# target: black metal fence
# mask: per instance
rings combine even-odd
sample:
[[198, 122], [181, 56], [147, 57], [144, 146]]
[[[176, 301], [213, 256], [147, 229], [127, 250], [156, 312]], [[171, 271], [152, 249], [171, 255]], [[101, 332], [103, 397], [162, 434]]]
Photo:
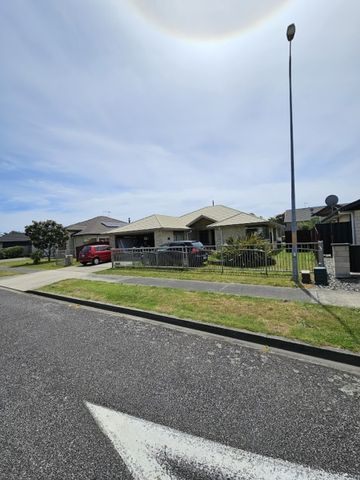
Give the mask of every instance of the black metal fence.
[[[274, 245], [268, 244], [265, 249], [249, 248], [241, 248], [232, 245], [212, 246], [207, 246], [202, 250], [193, 249], [184, 247], [148, 248], [112, 249], [112, 268], [142, 268], [194, 270], [200, 272], [206, 271], [211, 272], [238, 274], [246, 273], [253, 274], [289, 274], [292, 270], [292, 256], [290, 244], [278, 244]], [[308, 270], [312, 271], [315, 266], [323, 264], [322, 242], [311, 242], [298, 245], [298, 254], [299, 270]]]

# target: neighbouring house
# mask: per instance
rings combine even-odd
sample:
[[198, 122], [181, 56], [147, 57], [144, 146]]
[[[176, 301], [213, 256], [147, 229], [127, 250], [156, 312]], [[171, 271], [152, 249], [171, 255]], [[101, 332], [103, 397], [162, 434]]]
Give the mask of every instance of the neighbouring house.
[[207, 227], [215, 232], [215, 244], [221, 244], [226, 243], [227, 239], [231, 237], [235, 238], [240, 237], [247, 237], [256, 234], [260, 235], [264, 238], [269, 240], [272, 243], [279, 239], [281, 240], [282, 232], [282, 226], [270, 224], [269, 221], [252, 213], [248, 214], [249, 213], [240, 212], [230, 217], [218, 222], [212, 224]]
[[315, 214], [322, 219], [316, 227], [319, 233], [320, 239], [324, 241], [324, 253], [331, 253], [331, 243], [347, 243], [356, 245], [360, 245], [360, 199], [350, 203], [340, 204], [332, 207], [325, 206]]
[[354, 274], [360, 275], [360, 198], [350, 203], [324, 207], [317, 215], [321, 217], [321, 223], [317, 225], [319, 231], [324, 244], [324, 252], [333, 254], [335, 273], [336, 278], [347, 278]]
[[0, 248], [6, 248], [16, 246], [21, 246], [23, 249], [23, 254], [26, 256], [31, 254], [33, 249], [31, 239], [24, 233], [15, 231], [11, 231], [10, 233], [2, 235], [0, 238]]
[[341, 215], [350, 214], [350, 218], [352, 229], [352, 243], [360, 246], [360, 199], [347, 204], [340, 208], [339, 214]]
[[[298, 227], [300, 223], [310, 221], [313, 217], [317, 215], [317, 212], [323, 209], [323, 206], [315, 206], [317, 207], [296, 208], [296, 222]], [[284, 216], [285, 231], [291, 231], [292, 213], [291, 209], [285, 211]]]
[[191, 230], [177, 217], [154, 214], [123, 226], [109, 232], [110, 238], [110, 245], [114, 248], [152, 247], [157, 246], [170, 240], [181, 240], [187, 237], [187, 233]]
[[80, 251], [83, 246], [91, 244], [109, 243], [109, 231], [121, 226], [128, 225], [126, 222], [105, 216], [98, 216], [93, 218], [76, 223], [65, 227], [69, 234], [69, 238], [67, 242], [66, 249], [77, 258]]
[[[268, 221], [253, 214], [248, 214], [232, 208], [221, 205], [214, 205], [205, 207], [178, 217], [165, 215], [152, 215], [112, 230], [109, 233], [111, 246], [118, 248], [149, 247], [156, 247], [165, 242], [188, 239], [201, 241], [205, 245], [214, 245], [224, 243], [228, 237], [243, 237], [255, 233], [263, 234], [264, 238], [274, 240], [270, 235], [273, 230]], [[232, 219], [229, 224], [219, 225], [228, 219]]]

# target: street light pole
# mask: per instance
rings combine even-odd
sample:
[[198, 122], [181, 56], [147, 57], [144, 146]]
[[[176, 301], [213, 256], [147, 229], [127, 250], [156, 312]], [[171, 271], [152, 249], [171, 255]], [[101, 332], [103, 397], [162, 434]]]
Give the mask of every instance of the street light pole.
[[287, 38], [289, 42], [289, 91], [290, 113], [290, 146], [291, 168], [291, 208], [292, 216], [291, 227], [292, 249], [292, 277], [294, 282], [298, 283], [298, 264], [297, 241], [296, 207], [295, 196], [295, 183], [294, 160], [293, 124], [292, 94], [292, 72], [291, 43], [295, 34], [295, 24], [290, 24], [287, 29]]

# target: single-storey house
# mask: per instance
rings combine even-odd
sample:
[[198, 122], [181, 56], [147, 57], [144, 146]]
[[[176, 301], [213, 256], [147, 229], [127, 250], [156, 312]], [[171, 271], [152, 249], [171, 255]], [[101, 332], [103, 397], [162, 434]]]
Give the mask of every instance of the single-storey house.
[[[296, 215], [296, 221], [298, 227], [300, 223], [312, 220], [313, 216], [317, 216], [317, 212], [323, 209], [323, 206], [314, 206], [316, 207], [297, 208], [295, 211]], [[292, 215], [292, 210], [290, 209], [285, 211], [284, 216], [285, 231], [291, 231]]]
[[240, 212], [230, 217], [218, 222], [212, 224], [207, 227], [215, 232], [215, 244], [221, 244], [226, 243], [226, 240], [231, 237], [235, 238], [239, 237], [243, 238], [255, 234], [261, 235], [264, 238], [272, 242], [276, 241], [281, 235], [281, 226], [276, 227], [269, 225], [269, 221], [252, 213], [248, 214], [249, 213]]
[[6, 248], [16, 246], [21, 246], [23, 249], [23, 255], [30, 255], [32, 252], [32, 243], [29, 237], [24, 233], [15, 231], [11, 231], [10, 233], [2, 235], [0, 238], [0, 248]]
[[[263, 218], [221, 205], [214, 205], [205, 207], [178, 217], [165, 215], [152, 215], [112, 230], [108, 232], [110, 237], [110, 244], [113, 248], [156, 247], [169, 241], [189, 239], [201, 241], [205, 245], [218, 245], [225, 242], [230, 237], [244, 237], [253, 233], [259, 233], [268, 239], [273, 240], [269, 233], [274, 229], [269, 226], [269, 222]], [[229, 224], [222, 223], [229, 219]]]
[[69, 234], [69, 238], [67, 242], [66, 249], [68, 251], [77, 258], [80, 250], [84, 245], [103, 243], [109, 243], [109, 231], [114, 229], [114, 228], [123, 226], [128, 224], [126, 222], [105, 216], [99, 216], [67, 226], [66, 229]]
[[164, 215], [154, 214], [121, 227], [114, 229], [109, 232], [110, 240], [110, 245], [114, 248], [153, 247], [172, 240], [184, 240], [190, 230], [178, 217]]

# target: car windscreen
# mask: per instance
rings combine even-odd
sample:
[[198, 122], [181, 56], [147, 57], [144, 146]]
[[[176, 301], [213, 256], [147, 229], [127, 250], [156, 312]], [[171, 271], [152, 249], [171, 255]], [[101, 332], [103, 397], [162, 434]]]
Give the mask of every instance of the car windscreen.
[[203, 249], [204, 247], [204, 245], [200, 242], [194, 242], [193, 241], [192, 246], [199, 249]]
[[81, 249], [81, 253], [85, 254], [89, 252], [91, 248], [90, 246], [85, 246]]

